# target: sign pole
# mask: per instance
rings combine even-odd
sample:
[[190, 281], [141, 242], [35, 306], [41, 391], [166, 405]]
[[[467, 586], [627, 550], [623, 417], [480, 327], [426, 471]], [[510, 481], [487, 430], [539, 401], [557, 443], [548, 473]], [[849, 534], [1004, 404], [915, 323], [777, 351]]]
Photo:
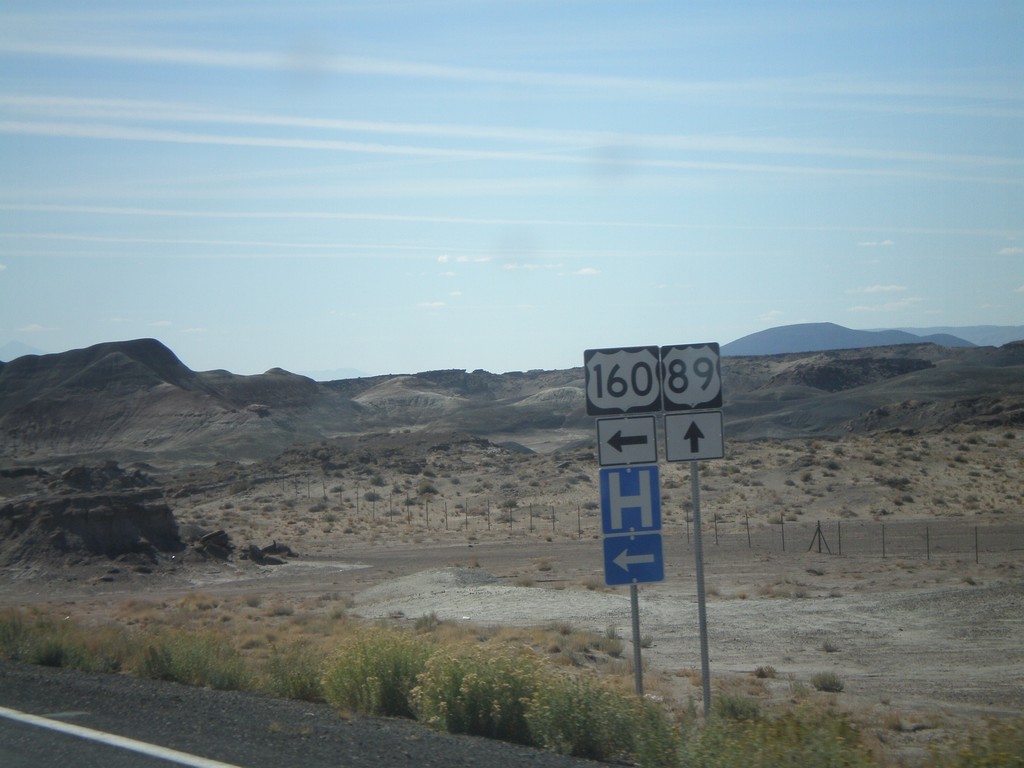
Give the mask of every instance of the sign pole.
[[700, 506], [698, 462], [693, 460], [690, 464], [692, 502], [694, 522], [694, 545], [701, 657], [703, 705], [705, 717], [709, 717], [711, 709], [710, 671], [708, 641], [702, 541], [702, 527], [700, 513]]
[[638, 696], [643, 697], [644, 693], [643, 684], [643, 677], [641, 655], [641, 644], [639, 614], [638, 595], [638, 587], [635, 583], [630, 585], [631, 612], [632, 614], [632, 634], [634, 654], [635, 680], [636, 691]]

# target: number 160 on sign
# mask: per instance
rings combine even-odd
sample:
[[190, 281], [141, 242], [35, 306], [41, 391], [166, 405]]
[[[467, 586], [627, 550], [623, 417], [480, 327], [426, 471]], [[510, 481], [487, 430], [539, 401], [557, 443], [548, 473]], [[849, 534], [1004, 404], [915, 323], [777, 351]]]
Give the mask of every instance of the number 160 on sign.
[[718, 343], [588, 350], [584, 352], [587, 410], [588, 415], [600, 415], [715, 408], [721, 407], [722, 398], [719, 348]]

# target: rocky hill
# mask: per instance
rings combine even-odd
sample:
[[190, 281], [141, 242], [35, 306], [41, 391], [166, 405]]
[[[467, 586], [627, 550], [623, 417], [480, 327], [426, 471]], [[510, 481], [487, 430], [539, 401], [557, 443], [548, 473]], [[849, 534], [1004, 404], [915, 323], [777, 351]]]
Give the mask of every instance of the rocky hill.
[[[365, 433], [409, 430], [458, 431], [543, 451], [592, 440], [594, 419], [586, 415], [583, 368], [494, 374], [483, 371], [447, 370], [320, 382], [279, 369], [244, 377], [222, 370], [193, 372], [156, 339], [102, 344], [61, 354], [21, 357], [0, 367], [0, 460], [9, 465], [69, 462], [76, 458], [204, 464], [220, 460], [254, 460], [278, 454], [294, 444]], [[938, 430], [962, 424], [1024, 425], [1024, 343], [974, 348], [921, 343], [846, 350], [723, 358], [726, 430], [730, 439], [837, 435], [852, 430], [897, 429]]]

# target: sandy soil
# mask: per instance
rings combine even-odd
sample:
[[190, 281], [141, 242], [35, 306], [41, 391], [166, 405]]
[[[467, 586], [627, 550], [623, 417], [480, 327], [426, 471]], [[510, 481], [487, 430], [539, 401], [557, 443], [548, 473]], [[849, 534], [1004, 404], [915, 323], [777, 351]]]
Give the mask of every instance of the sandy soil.
[[[807, 701], [847, 710], [893, 758], [913, 763], [931, 746], [957, 738], [985, 717], [1024, 714], [1024, 535], [1021, 531], [1024, 467], [1019, 438], [1005, 432], [965, 434], [736, 444], [725, 461], [707, 464], [701, 476], [711, 669], [714, 692], [741, 692], [764, 701]], [[604, 587], [595, 462], [589, 450], [537, 456], [458, 446], [426, 457], [412, 476], [399, 459], [318, 476], [300, 469], [233, 468], [236, 476], [174, 502], [181, 526], [224, 527], [238, 543], [284, 541], [298, 553], [284, 565], [259, 566], [236, 557], [223, 562], [186, 554], [144, 575], [130, 567], [99, 563], [56, 570], [44, 563], [23, 563], [2, 573], [0, 605], [43, 605], [77, 614], [117, 613], [117, 606], [143, 597], [157, 601], [196, 592], [230, 597], [254, 594], [304, 607], [327, 595], [366, 619], [408, 623], [432, 614], [442, 621], [482, 625], [569, 625], [603, 634], [612, 630], [628, 644], [620, 660], [595, 662], [625, 674], [632, 656], [628, 588]], [[683, 704], [701, 701], [700, 660], [689, 488], [682, 468], [663, 472], [666, 581], [639, 589], [646, 692]], [[812, 520], [848, 530], [843, 556], [808, 549]], [[815, 672], [836, 672], [845, 684], [841, 694], [821, 694], [809, 685]], [[884, 557], [866, 532], [857, 550], [854, 530], [890, 526], [890, 546]], [[968, 536], [977, 527], [989, 541], [976, 562]], [[439, 493], [399, 507], [426, 480]], [[511, 526], [499, 502], [516, 495]], [[893, 534], [906, 519], [920, 525], [902, 538]], [[783, 522], [790, 542], [784, 553], [778, 545]], [[923, 551], [922, 527], [931, 525], [929, 551]], [[374, 502], [364, 496], [375, 487], [382, 490]], [[833, 547], [835, 527], [826, 527]]]

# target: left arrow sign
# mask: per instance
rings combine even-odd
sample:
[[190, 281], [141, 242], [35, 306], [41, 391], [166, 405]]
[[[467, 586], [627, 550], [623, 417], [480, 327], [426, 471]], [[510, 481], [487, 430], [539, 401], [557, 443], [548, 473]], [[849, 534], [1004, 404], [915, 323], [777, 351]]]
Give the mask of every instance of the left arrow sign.
[[640, 565], [653, 564], [656, 560], [654, 554], [629, 555], [628, 547], [622, 551], [612, 562], [619, 567], [628, 572], [630, 568], [633, 564]]
[[637, 446], [649, 444], [647, 435], [635, 435], [623, 436], [620, 429], [607, 441], [613, 448], [621, 453], [624, 446]]
[[654, 415], [647, 416], [606, 418], [597, 420], [597, 432], [599, 459], [601, 466], [615, 466], [641, 464], [653, 464], [657, 463], [656, 423]]
[[661, 533], [642, 533], [642, 534], [623, 536], [605, 536], [603, 544], [605, 572], [605, 582], [609, 586], [663, 581], [665, 576]]

